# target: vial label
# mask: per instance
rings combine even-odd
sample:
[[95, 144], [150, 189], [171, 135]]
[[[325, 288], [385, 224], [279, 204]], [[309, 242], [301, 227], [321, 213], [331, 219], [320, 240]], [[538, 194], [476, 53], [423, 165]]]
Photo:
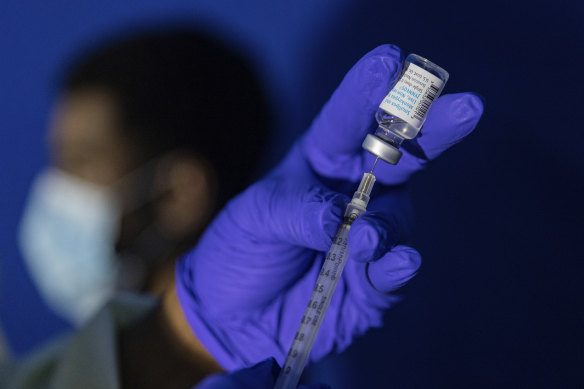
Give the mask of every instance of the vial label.
[[414, 127], [418, 129], [422, 126], [425, 117], [430, 107], [444, 84], [442, 80], [424, 69], [410, 62], [408, 66], [399, 80], [382, 102], [379, 107], [390, 114], [398, 117]]

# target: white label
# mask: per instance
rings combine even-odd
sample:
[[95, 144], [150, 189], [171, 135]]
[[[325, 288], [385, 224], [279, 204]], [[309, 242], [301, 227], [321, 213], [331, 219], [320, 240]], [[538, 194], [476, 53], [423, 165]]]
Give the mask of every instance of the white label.
[[442, 80], [424, 69], [410, 62], [407, 68], [401, 77], [393, 88], [380, 104], [380, 108], [389, 113], [405, 121], [409, 124], [419, 129], [422, 125], [425, 117], [432, 103], [437, 96], [443, 85]]

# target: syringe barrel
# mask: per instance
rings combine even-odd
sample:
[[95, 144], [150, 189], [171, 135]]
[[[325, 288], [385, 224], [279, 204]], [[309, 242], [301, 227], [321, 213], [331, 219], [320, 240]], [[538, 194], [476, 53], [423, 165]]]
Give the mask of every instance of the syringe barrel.
[[[345, 218], [333, 240], [331, 247], [324, 260], [322, 268], [299, 326], [294, 338], [288, 354], [277, 380], [274, 389], [295, 389], [298, 383], [327, 310], [348, 258], [348, 250], [347, 245], [349, 230], [354, 219], [351, 215], [349, 219]], [[355, 208], [355, 212], [360, 212]], [[351, 204], [346, 207], [350, 208]]]
[[371, 173], [365, 173], [361, 182], [351, 201], [346, 208], [343, 221], [339, 227], [332, 244], [325, 258], [307, 307], [301, 320], [288, 354], [275, 385], [274, 389], [291, 389], [296, 388], [325, 315], [348, 258], [348, 249], [347, 245], [349, 231], [354, 220], [366, 210], [375, 180], [375, 176]]

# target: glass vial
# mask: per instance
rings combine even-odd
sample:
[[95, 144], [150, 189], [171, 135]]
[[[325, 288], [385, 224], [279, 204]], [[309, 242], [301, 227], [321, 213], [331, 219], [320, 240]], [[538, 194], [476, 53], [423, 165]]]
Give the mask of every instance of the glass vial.
[[373, 135], [368, 135], [363, 143], [363, 147], [381, 159], [395, 165], [401, 157], [400, 147], [403, 140], [414, 138], [422, 128], [431, 105], [438, 97], [444, 88], [449, 76], [448, 72], [426, 59], [416, 54], [409, 54], [404, 63], [402, 73], [395, 85], [381, 103], [376, 115], [379, 126]]

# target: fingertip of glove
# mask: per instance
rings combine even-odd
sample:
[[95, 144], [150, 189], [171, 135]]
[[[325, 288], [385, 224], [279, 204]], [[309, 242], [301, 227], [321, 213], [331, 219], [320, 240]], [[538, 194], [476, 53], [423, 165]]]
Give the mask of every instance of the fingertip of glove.
[[357, 75], [356, 82], [360, 85], [360, 89], [366, 92], [374, 101], [376, 106], [379, 102], [388, 91], [389, 87], [400, 74], [403, 61], [403, 56], [400, 48], [394, 45], [387, 44], [379, 46], [365, 55], [356, 66]]
[[482, 110], [481, 113], [483, 112], [486, 106], [486, 98], [482, 95], [476, 92], [470, 92], [469, 94], [479, 99], [482, 106]]
[[421, 265], [421, 256], [419, 252], [413, 248], [408, 246], [400, 245], [393, 248], [393, 253], [399, 258], [401, 267], [410, 269], [410, 271], [417, 272]]
[[480, 119], [484, 108], [483, 102], [480, 96], [473, 93], [459, 93], [457, 94], [448, 94], [439, 98], [432, 107], [429, 115], [427, 123], [422, 130], [423, 134], [419, 137], [418, 142], [423, 149], [428, 159], [434, 159], [443, 152], [466, 137], [474, 130]]
[[403, 61], [403, 56], [400, 48], [394, 45], [386, 44], [378, 47], [367, 54], [359, 61], [358, 66], [365, 71], [360, 74], [365, 79], [360, 81], [366, 81], [371, 78], [380, 79], [384, 80], [388, 79], [392, 80], [400, 74]]
[[472, 130], [481, 117], [484, 110], [484, 98], [478, 94], [472, 93], [459, 93], [461, 94], [452, 95], [453, 99], [451, 102], [451, 117], [455, 123], [464, 124], [470, 123], [474, 125], [469, 129]]
[[380, 260], [369, 264], [368, 272], [370, 281], [375, 288], [383, 292], [389, 292], [400, 287], [415, 276], [421, 265], [421, 255], [414, 249], [410, 247], [401, 245], [395, 247]]
[[383, 44], [378, 46], [366, 54], [363, 58], [366, 58], [370, 56], [384, 56], [402, 62], [403, 56], [402, 50], [397, 46], [393, 44]]

